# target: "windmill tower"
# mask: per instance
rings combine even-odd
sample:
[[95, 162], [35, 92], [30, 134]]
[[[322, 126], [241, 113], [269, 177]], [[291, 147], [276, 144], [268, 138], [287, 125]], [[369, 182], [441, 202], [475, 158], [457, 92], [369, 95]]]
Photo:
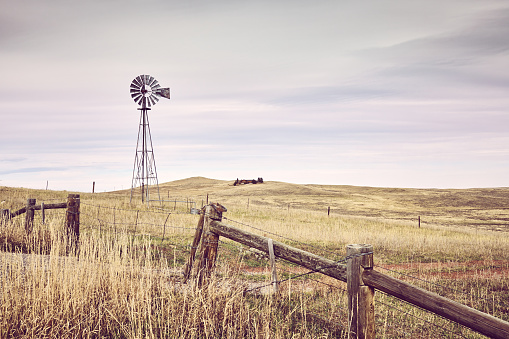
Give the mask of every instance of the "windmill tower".
[[133, 195], [136, 188], [140, 187], [142, 202], [150, 203], [150, 195], [149, 190], [151, 185], [157, 187], [158, 202], [160, 199], [159, 189], [154, 155], [150, 130], [148, 116], [148, 111], [152, 109], [150, 107], [156, 104], [161, 96], [170, 99], [170, 89], [161, 87], [153, 77], [148, 75], [140, 75], [133, 80], [130, 86], [130, 90], [131, 96], [137, 104], [142, 106], [137, 109], [141, 111], [133, 173], [131, 191], [130, 202], [132, 201]]

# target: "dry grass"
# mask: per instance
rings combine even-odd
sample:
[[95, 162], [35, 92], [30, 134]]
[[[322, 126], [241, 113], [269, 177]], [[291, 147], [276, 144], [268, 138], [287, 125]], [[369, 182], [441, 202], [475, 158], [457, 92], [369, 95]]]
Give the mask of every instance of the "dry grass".
[[[219, 248], [219, 263], [211, 284], [200, 289], [192, 284], [183, 285], [174, 277], [187, 257], [186, 247], [191, 242], [198, 216], [185, 213], [185, 204], [166, 203], [164, 213], [136, 202], [130, 205], [128, 191], [82, 195], [81, 218], [82, 231], [80, 257], [64, 257], [62, 210], [49, 213], [47, 225], [41, 225], [38, 213], [33, 235], [26, 237], [20, 217], [0, 230], [2, 250], [33, 253], [24, 257], [1, 254], [2, 307], [0, 313], [0, 337], [112, 337], [131, 338], [158, 337], [215, 338], [219, 337], [288, 338], [344, 337], [346, 303], [343, 283], [316, 274], [281, 284], [282, 292], [276, 296], [243, 291], [268, 282], [269, 276], [266, 261], [240, 251], [241, 247], [227, 240]], [[162, 196], [172, 200], [195, 200], [199, 207], [209, 193], [209, 201], [218, 201], [228, 208], [226, 223], [335, 259], [344, 255], [345, 245], [351, 243], [370, 243], [374, 246], [377, 269], [504, 319], [509, 320], [509, 275], [509, 241], [505, 223], [508, 189], [442, 190], [386, 189], [344, 186], [295, 185], [275, 182], [235, 187], [226, 182], [202, 178], [192, 178], [161, 185]], [[454, 337], [455, 325], [377, 292], [376, 320], [378, 336], [384, 338], [406, 337], [421, 338]], [[29, 197], [46, 202], [64, 202], [68, 192], [39, 191], [1, 187], [0, 195], [1, 208], [19, 209]], [[278, 266], [280, 279], [305, 271], [281, 261]], [[481, 337], [462, 328], [462, 336], [476, 338]], [[416, 214], [423, 219], [422, 228], [417, 227]], [[327, 206], [334, 212], [327, 217]], [[386, 268], [410, 275], [394, 273]]]

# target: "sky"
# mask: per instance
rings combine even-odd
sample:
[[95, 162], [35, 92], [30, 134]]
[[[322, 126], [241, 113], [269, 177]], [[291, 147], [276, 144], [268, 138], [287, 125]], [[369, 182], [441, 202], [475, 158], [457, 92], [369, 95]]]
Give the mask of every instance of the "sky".
[[171, 91], [171, 100], [162, 98], [148, 113], [159, 183], [197, 176], [226, 180], [257, 178], [303, 184], [323, 184], [391, 187], [438, 188], [509, 187], [509, 1], [503, 0], [352, 1], [348, 0], [211, 1], [23, 0], [0, 0], [0, 186], [91, 192], [93, 181], [97, 192], [131, 188], [140, 112], [129, 94], [129, 85], [137, 75], [150, 74]]

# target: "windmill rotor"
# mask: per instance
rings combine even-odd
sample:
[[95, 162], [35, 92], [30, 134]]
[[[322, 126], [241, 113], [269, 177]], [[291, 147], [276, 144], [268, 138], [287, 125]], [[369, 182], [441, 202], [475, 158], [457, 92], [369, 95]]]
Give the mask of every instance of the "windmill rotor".
[[144, 108], [150, 107], [154, 105], [158, 102], [160, 97], [164, 97], [170, 99], [170, 89], [161, 87], [158, 82], [155, 78], [149, 75], [138, 75], [131, 83], [130, 88], [130, 92], [131, 96], [136, 103]]
[[131, 191], [131, 201], [136, 187], [140, 187], [142, 202], [146, 201], [148, 205], [150, 199], [150, 186], [157, 186], [158, 201], [161, 201], [160, 196], [151, 135], [148, 119], [148, 112], [151, 106], [155, 105], [161, 97], [170, 99], [170, 88], [162, 88], [156, 79], [149, 75], [138, 75], [133, 79], [130, 85], [130, 94], [132, 98], [142, 108], [138, 108], [141, 112], [135, 158], [133, 172]]

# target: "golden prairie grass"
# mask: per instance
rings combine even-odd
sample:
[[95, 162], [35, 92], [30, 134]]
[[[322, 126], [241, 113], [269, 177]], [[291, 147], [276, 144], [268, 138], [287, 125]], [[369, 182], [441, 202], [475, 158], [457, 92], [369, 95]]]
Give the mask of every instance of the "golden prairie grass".
[[[63, 215], [56, 210], [46, 225], [41, 225], [37, 214], [33, 238], [26, 237], [21, 220], [2, 228], [3, 250], [14, 250], [48, 255], [37, 259], [14, 259], [8, 254], [2, 254], [2, 309], [0, 317], [1, 337], [177, 337], [288, 338], [345, 337], [346, 301], [342, 283], [315, 274], [281, 284], [282, 293], [274, 296], [244, 290], [269, 282], [267, 262], [241, 253], [238, 246], [224, 238], [219, 250], [218, 266], [211, 284], [200, 289], [192, 284], [182, 286], [175, 277], [188, 255], [184, 247], [191, 243], [198, 216], [184, 213], [186, 208], [168, 203], [163, 211], [135, 202], [131, 205], [124, 191], [102, 194], [82, 194], [81, 216], [82, 230], [79, 260], [75, 257], [63, 258]], [[409, 275], [383, 271], [409, 282], [507, 320], [509, 312], [509, 282], [508, 271], [509, 241], [505, 233], [451, 223], [446, 213], [458, 207], [435, 201], [436, 209], [422, 207], [418, 212], [435, 213], [435, 221], [448, 220], [447, 224], [425, 223], [419, 229], [413, 217], [416, 211], [400, 209], [402, 191], [390, 208], [380, 201], [389, 201], [393, 193], [366, 188], [371, 199], [362, 200], [368, 194], [361, 188], [350, 188], [354, 199], [347, 204], [362, 203], [351, 213], [334, 213], [328, 216], [323, 206], [332, 205], [337, 197], [320, 197], [315, 187], [298, 187], [281, 183], [233, 188], [222, 182], [199, 179], [169, 183], [180, 200], [192, 199], [200, 204], [210, 192], [210, 201], [218, 201], [228, 208], [224, 222], [333, 259], [342, 258], [347, 243], [373, 243], [376, 269], [389, 268]], [[462, 336], [476, 338], [481, 336], [377, 292], [376, 319], [378, 337], [384, 338], [412, 337], [419, 338], [455, 337], [460, 329]], [[0, 200], [9, 201], [11, 208], [22, 207], [28, 198], [65, 200], [67, 192], [12, 190], [0, 192]], [[294, 266], [280, 262], [278, 268], [281, 279], [303, 272]], [[425, 206], [418, 198], [428, 194], [411, 191], [412, 205]], [[495, 206], [483, 206], [485, 215], [501, 207]], [[469, 191], [469, 201], [481, 201]], [[494, 266], [503, 268], [493, 278]], [[501, 220], [505, 215], [494, 215], [489, 218]], [[345, 199], [346, 191], [340, 191], [340, 198]], [[424, 192], [433, 195], [446, 192]], [[367, 217], [358, 214], [368, 210]], [[256, 272], [261, 274], [250, 275], [245, 272]]]
[[[309, 338], [340, 334], [341, 330], [334, 323], [326, 327], [303, 321], [307, 314], [305, 308], [306, 302], [294, 303], [287, 302], [285, 297], [277, 298], [258, 295], [244, 295], [245, 287], [227, 267], [218, 267], [218, 275], [204, 288], [198, 288], [192, 281], [185, 286], [171, 279], [173, 267], [165, 260], [152, 260], [150, 238], [138, 238], [138, 245], [133, 247], [129, 233], [103, 235], [99, 238], [87, 237], [82, 240], [79, 257], [74, 256], [64, 257], [59, 255], [63, 250], [61, 241], [53, 241], [49, 255], [27, 254], [23, 256], [3, 252], [0, 256], [2, 277], [1, 290], [0, 337], [34, 338], [49, 337], [178, 338], [241, 338], [286, 338], [298, 333], [300, 337]], [[58, 222], [47, 226], [58, 226]]]

